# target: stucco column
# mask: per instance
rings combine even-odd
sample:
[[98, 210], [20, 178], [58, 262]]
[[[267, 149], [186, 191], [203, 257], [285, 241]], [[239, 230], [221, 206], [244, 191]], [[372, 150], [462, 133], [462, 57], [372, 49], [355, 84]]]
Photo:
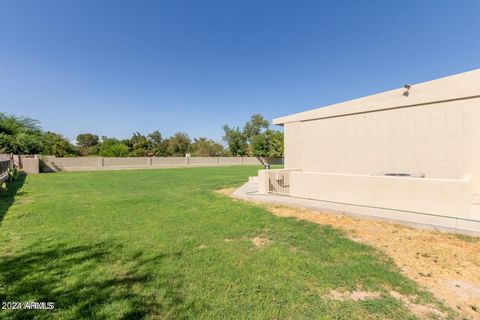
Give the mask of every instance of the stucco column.
[[259, 170], [258, 173], [258, 193], [261, 194], [268, 194], [268, 177], [267, 170]]

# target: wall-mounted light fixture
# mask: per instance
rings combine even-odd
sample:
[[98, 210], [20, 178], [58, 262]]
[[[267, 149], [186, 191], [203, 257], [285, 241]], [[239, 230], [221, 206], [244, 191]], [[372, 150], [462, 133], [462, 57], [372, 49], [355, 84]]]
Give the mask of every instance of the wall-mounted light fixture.
[[405, 90], [403, 94], [404, 96], [408, 97], [409, 95], [409, 91], [411, 87], [411, 85], [409, 84], [405, 84], [404, 86]]

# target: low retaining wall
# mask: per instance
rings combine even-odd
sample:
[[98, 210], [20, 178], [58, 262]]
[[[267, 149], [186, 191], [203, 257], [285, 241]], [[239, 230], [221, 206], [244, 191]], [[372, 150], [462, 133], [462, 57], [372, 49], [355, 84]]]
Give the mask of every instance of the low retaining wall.
[[283, 159], [279, 158], [236, 157], [64, 157], [42, 156], [41, 172], [70, 171], [114, 170], [161, 168], [207, 166], [245, 165], [263, 165], [264, 163], [273, 164], [283, 164]]
[[300, 197], [364, 206], [446, 216], [454, 218], [471, 219], [471, 197], [470, 193], [471, 187], [471, 175], [466, 175], [461, 179], [438, 179], [373, 176], [346, 174], [314, 173], [307, 172], [290, 172], [290, 196]]
[[258, 194], [265, 194], [272, 193], [269, 189], [270, 182], [267, 173], [276, 171], [283, 172], [289, 176], [288, 193], [290, 199], [304, 199], [318, 201], [318, 207], [385, 219], [406, 222], [412, 224], [420, 224], [449, 229], [480, 233], [480, 217], [477, 213], [472, 202], [472, 174], [465, 174], [459, 179], [412, 178], [402, 177], [376, 176], [309, 172], [290, 170], [259, 170]]

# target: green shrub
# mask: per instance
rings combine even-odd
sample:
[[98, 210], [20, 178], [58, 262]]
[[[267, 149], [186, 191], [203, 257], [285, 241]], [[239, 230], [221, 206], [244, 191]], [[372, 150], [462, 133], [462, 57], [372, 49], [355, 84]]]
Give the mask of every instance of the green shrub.
[[19, 172], [15, 166], [13, 165], [11, 165], [8, 169], [7, 171], [8, 175], [8, 181], [14, 181], [18, 180]]
[[100, 144], [100, 148], [99, 152], [102, 157], [127, 157], [129, 154], [129, 150], [127, 146], [121, 142], [116, 139], [108, 138], [110, 139], [105, 139], [101, 145]]

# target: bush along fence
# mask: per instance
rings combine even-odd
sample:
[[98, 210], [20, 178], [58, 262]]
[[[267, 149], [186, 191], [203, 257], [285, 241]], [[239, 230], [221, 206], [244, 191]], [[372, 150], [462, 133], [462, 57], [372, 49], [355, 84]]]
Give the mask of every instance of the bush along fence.
[[217, 166], [238, 165], [266, 165], [283, 164], [283, 158], [238, 157], [192, 157], [188, 156], [184, 157], [66, 157], [38, 156], [40, 163], [40, 171], [44, 172], [67, 171], [82, 171], [105, 170], [149, 169], [160, 168], [187, 167]]

